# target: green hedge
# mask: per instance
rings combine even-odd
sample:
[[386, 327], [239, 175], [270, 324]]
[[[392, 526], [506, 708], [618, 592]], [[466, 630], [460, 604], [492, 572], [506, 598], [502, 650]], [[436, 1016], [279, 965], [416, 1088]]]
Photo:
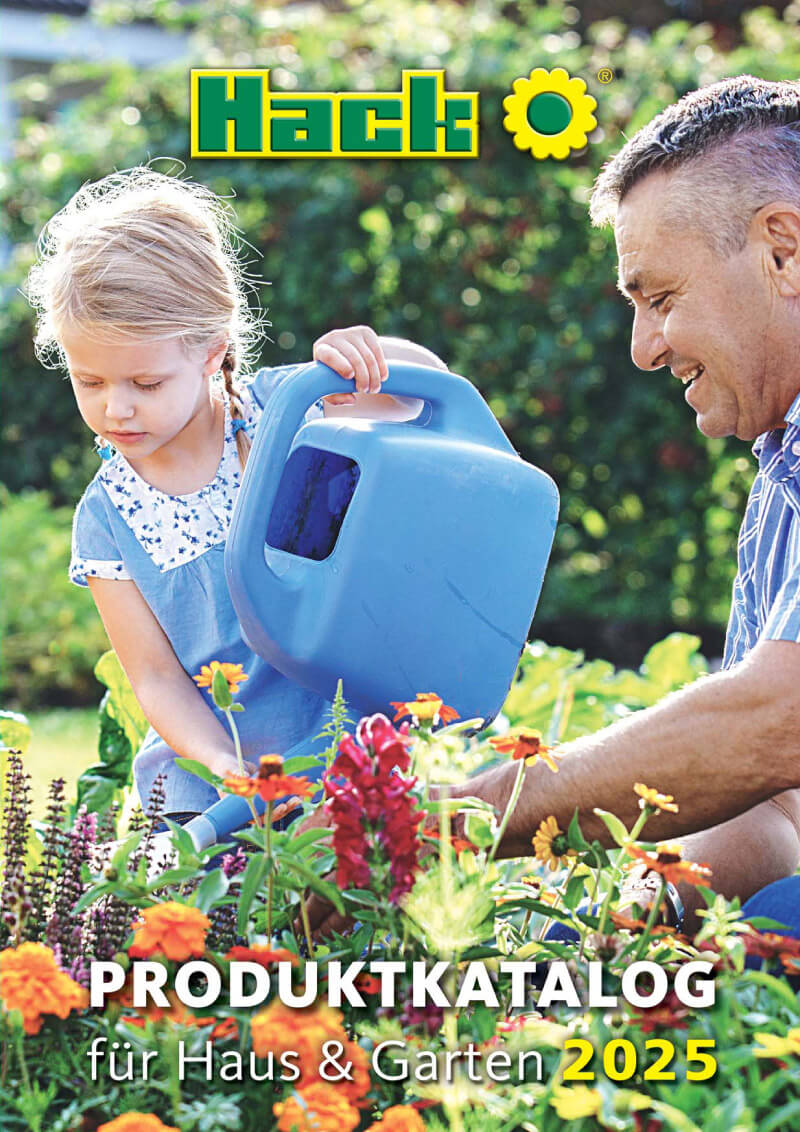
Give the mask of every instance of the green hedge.
[[46, 492], [27, 493], [16, 498], [3, 491], [0, 495], [2, 518], [0, 545], [0, 584], [3, 596], [0, 624], [3, 642], [2, 667], [0, 671], [0, 700], [5, 704], [28, 707], [43, 703], [76, 704], [97, 700], [99, 687], [92, 672], [98, 656], [108, 648], [108, 641], [88, 590], [75, 587], [68, 579], [66, 571], [70, 550], [71, 508], [53, 508]]
[[[800, 31], [765, 8], [746, 16], [741, 45], [726, 55], [715, 42], [711, 26], [672, 22], [648, 37], [609, 20], [579, 33], [577, 8], [557, 5], [369, 0], [308, 21], [302, 7], [216, 1], [202, 6], [136, 5], [161, 21], [178, 20], [194, 29], [192, 63], [273, 67], [273, 86], [303, 89], [397, 88], [402, 67], [443, 64], [449, 89], [481, 91], [481, 158], [473, 161], [188, 161], [188, 174], [235, 198], [238, 221], [251, 245], [251, 270], [274, 283], [258, 293], [274, 325], [262, 361], [279, 363], [308, 357], [314, 337], [330, 327], [368, 320], [381, 332], [409, 336], [433, 348], [481, 388], [520, 452], [552, 473], [562, 492], [562, 517], [539, 611], [540, 624], [564, 618], [632, 619], [665, 626], [724, 625], [734, 569], [736, 532], [754, 467], [745, 444], [703, 440], [668, 372], [637, 372], [629, 357], [630, 315], [615, 290], [613, 240], [589, 226], [585, 202], [602, 161], [654, 113], [689, 89], [729, 74], [749, 72], [776, 79], [800, 73]], [[61, 67], [46, 90], [22, 86], [33, 97], [1, 193], [15, 253], [8, 281], [18, 288], [32, 256], [36, 231], [82, 182], [161, 154], [187, 157], [188, 67], [186, 62], [145, 71], [112, 67]], [[18, 294], [0, 317], [0, 340], [13, 381], [7, 382], [0, 476], [15, 492], [28, 485], [53, 491], [58, 502], [74, 501], [96, 463], [65, 382], [38, 367], [31, 352], [31, 320]], [[537, 65], [562, 66], [588, 80], [601, 128], [585, 155], [565, 162], [537, 162], [517, 151], [502, 127], [502, 100], [514, 79]], [[44, 123], [40, 107], [77, 79], [95, 81], [96, 92], [68, 104]], [[610, 65], [616, 77], [605, 87], [594, 76]], [[118, 20], [131, 8], [110, 8]]]

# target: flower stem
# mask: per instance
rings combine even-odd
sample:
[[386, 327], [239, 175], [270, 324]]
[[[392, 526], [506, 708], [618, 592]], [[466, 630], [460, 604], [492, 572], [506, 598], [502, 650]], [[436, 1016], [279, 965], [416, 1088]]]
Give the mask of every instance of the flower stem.
[[493, 861], [520, 796], [526, 767], [525, 759], [521, 759], [519, 765], [510, 797], [493, 842], [487, 857], [487, 865]]
[[273, 898], [274, 886], [274, 864], [272, 856], [272, 815], [274, 803], [271, 799], [267, 804], [265, 843], [265, 855], [267, 862], [268, 873], [267, 888], [267, 934], [270, 948], [272, 945]]
[[621, 863], [626, 855], [625, 850], [628, 844], [634, 843], [638, 837], [649, 815], [652, 811], [650, 807], [645, 806], [639, 816], [618, 856], [612, 871], [608, 892], [605, 898], [601, 912], [597, 930], [600, 935], [604, 933], [609, 914], [614, 891], [622, 872], [622, 867]]

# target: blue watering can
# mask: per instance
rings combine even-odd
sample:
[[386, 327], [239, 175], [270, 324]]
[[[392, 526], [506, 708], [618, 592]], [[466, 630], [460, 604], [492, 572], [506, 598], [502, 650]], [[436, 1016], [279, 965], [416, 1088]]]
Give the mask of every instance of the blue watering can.
[[[231, 597], [249, 646], [286, 676], [331, 701], [341, 677], [346, 700], [356, 714], [392, 713], [390, 701], [412, 701], [418, 692], [435, 692], [463, 718], [493, 719], [507, 696], [539, 597], [557, 521], [558, 491], [548, 475], [519, 458], [477, 389], [464, 378], [438, 369], [401, 363], [391, 364], [383, 392], [424, 400], [425, 406], [417, 419], [401, 422], [336, 417], [303, 421], [308, 408], [321, 397], [342, 391], [342, 378], [323, 364], [312, 363], [277, 386], [264, 411], [247, 463], [227, 542], [225, 564]], [[240, 798], [228, 797], [195, 821], [212, 822], [219, 837], [230, 831], [234, 810], [245, 823], [250, 811]], [[310, 739], [285, 755], [309, 752]]]

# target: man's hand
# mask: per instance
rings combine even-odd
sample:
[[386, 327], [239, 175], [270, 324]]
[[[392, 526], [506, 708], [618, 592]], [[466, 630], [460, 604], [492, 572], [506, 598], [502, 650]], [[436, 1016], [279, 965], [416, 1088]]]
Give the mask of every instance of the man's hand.
[[[357, 393], [379, 393], [383, 382], [388, 377], [388, 368], [381, 342], [373, 329], [367, 326], [357, 326], [348, 328], [332, 330], [315, 341], [313, 348], [313, 359], [329, 366], [343, 378], [354, 381]], [[324, 399], [329, 404], [352, 404], [356, 401], [353, 393], [332, 394]]]

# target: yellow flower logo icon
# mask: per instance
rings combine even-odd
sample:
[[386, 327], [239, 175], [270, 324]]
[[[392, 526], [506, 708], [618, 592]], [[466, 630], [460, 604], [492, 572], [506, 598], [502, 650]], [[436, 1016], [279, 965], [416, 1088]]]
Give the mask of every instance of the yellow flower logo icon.
[[549, 72], [543, 68], [535, 68], [528, 77], [514, 80], [513, 93], [502, 100], [506, 115], [502, 125], [512, 135], [515, 146], [521, 150], [530, 150], [534, 159], [541, 160], [552, 157], [562, 161], [573, 151], [583, 149], [587, 143], [587, 135], [598, 125], [593, 113], [597, 106], [596, 100], [586, 93], [586, 84], [581, 78], [571, 78], [564, 68], [556, 68]]

